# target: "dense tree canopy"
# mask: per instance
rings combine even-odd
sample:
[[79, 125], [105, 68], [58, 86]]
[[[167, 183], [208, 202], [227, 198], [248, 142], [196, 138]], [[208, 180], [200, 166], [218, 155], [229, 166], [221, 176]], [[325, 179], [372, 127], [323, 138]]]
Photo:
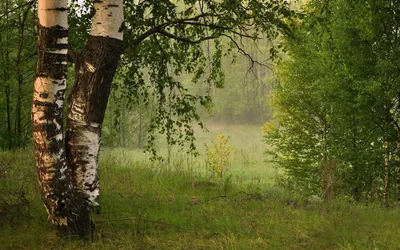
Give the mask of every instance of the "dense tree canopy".
[[[272, 153], [287, 171], [291, 183], [297, 183], [301, 188], [328, 196], [341, 193], [350, 195], [357, 199], [371, 200], [383, 197], [387, 200], [390, 189], [398, 194], [398, 184], [388, 179], [398, 180], [399, 164], [399, 123], [398, 119], [399, 87], [399, 18], [398, 12], [400, 7], [398, 1], [346, 1], [316, 1], [310, 1], [303, 9], [305, 17], [294, 22], [294, 37], [286, 37], [284, 44], [287, 50], [287, 58], [278, 63], [277, 71], [279, 76], [274, 101], [278, 123], [271, 122], [264, 127], [267, 142], [275, 144], [277, 148]], [[396, 164], [396, 168], [389, 167]]]
[[32, 10], [33, 2], [5, 0], [0, 3], [1, 12], [0, 13], [0, 65], [1, 69], [0, 74], [0, 115], [3, 119], [0, 119], [0, 150], [8, 150], [20, 147], [25, 146], [31, 137], [30, 126], [30, 114], [29, 107], [31, 100], [31, 93], [32, 89], [31, 84], [33, 80], [35, 63], [32, 59], [35, 54], [36, 40], [36, 19]]

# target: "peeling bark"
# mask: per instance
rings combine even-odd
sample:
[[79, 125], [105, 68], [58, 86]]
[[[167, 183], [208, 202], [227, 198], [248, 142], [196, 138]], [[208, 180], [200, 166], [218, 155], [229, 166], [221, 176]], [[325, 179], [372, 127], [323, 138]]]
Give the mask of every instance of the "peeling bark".
[[98, 159], [101, 136], [101, 130], [112, 82], [122, 50], [123, 20], [123, 4], [121, 0], [94, 1], [95, 14], [92, 20], [91, 34], [80, 56], [78, 56], [76, 64], [76, 79], [69, 100], [69, 110], [67, 123], [66, 140], [67, 157], [69, 164], [73, 184], [82, 195], [86, 198], [90, 205], [94, 207], [98, 206], [99, 188]]
[[69, 231], [82, 237], [89, 236], [93, 228], [90, 218], [87, 204], [81, 195], [75, 192], [68, 175], [63, 132], [63, 115], [64, 95], [66, 87], [68, 34], [67, 15], [65, 8], [67, 7], [67, 0], [40, 0], [38, 4], [39, 27], [38, 44], [38, 58], [32, 105], [32, 127], [39, 184], [42, 200], [52, 223], [63, 231]]

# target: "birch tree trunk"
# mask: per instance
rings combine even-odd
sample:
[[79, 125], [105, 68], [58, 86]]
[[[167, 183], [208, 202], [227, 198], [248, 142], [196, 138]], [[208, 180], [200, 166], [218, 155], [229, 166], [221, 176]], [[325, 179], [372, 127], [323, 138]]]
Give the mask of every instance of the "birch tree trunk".
[[384, 204], [385, 208], [388, 208], [389, 207], [390, 191], [390, 166], [391, 156], [388, 142], [385, 142], [384, 145], [385, 154], [384, 159], [385, 171], [384, 190]]
[[75, 193], [70, 181], [65, 151], [65, 146], [63, 134], [63, 117], [64, 95], [66, 87], [68, 35], [67, 10], [67, 0], [38, 0], [39, 29], [38, 42], [38, 58], [32, 105], [32, 125], [37, 169], [42, 200], [52, 223], [62, 230], [67, 230], [84, 237], [90, 235], [92, 228], [87, 204], [81, 195]]
[[[7, 65], [3, 65], [4, 79], [4, 81], [6, 85], [5, 92], [6, 99], [7, 121], [8, 143], [8, 148], [10, 151], [13, 147], [13, 133], [11, 125], [11, 95], [10, 78], [9, 67], [8, 69]], [[5, 32], [6, 47], [5, 50], [5, 58], [2, 58], [2, 61], [5, 61], [6, 63], [10, 63], [9, 53], [9, 33], [7, 29]], [[9, 25], [9, 17], [7, 12], [6, 16], [6, 20], [7, 28]], [[9, 1], [6, 1], [6, 10], [8, 13], [9, 9]]]
[[99, 188], [98, 159], [100, 144], [101, 132], [105, 111], [109, 96], [111, 85], [122, 50], [122, 44], [124, 23], [123, 10], [123, 0], [96, 0], [94, 4], [95, 13], [92, 20], [91, 32], [87, 42], [82, 52], [77, 58], [75, 62], [76, 78], [69, 100], [69, 110], [67, 123], [66, 140], [67, 157], [70, 169], [71, 179], [73, 184], [89, 203], [93, 207], [98, 206]]
[[399, 201], [400, 199], [400, 131], [397, 131], [396, 149], [395, 160], [396, 168], [395, 166], [395, 171], [396, 189], [396, 200]]

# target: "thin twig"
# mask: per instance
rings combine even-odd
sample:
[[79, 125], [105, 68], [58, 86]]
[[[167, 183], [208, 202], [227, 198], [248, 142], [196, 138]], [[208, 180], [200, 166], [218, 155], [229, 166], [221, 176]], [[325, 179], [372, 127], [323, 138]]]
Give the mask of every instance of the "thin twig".
[[12, 9], [6, 12], [0, 16], [0, 19], [15, 11], [28, 5], [30, 5], [31, 8], [32, 6], [36, 1], [37, 0], [32, 0], [28, 2], [27, 2]]

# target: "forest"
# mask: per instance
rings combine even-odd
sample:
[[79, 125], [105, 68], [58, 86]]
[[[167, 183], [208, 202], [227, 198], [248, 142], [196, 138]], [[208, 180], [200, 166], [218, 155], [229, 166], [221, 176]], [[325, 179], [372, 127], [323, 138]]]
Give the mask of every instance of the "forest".
[[394, 0], [60, 0], [0, 0], [0, 249], [400, 249], [397, 239], [400, 231], [400, 106], [400, 2]]

